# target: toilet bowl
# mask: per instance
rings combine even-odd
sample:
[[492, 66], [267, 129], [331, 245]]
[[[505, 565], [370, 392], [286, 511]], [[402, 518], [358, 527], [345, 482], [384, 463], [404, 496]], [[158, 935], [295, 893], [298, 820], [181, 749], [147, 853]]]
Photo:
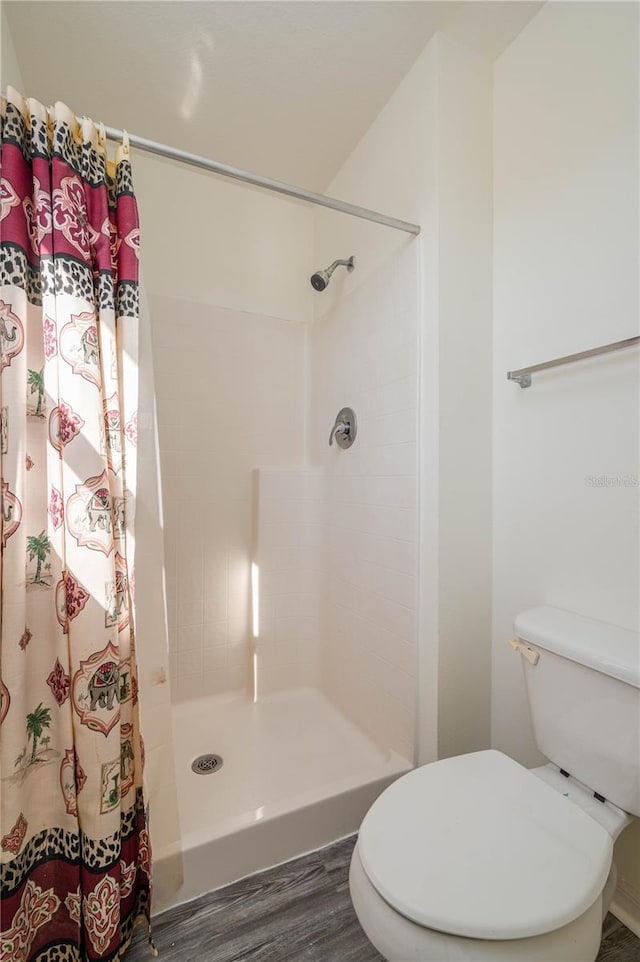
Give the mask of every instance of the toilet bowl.
[[614, 889], [613, 840], [632, 819], [611, 803], [594, 803], [590, 792], [551, 765], [531, 772], [498, 751], [486, 751], [440, 761], [415, 770], [397, 781], [376, 801], [363, 821], [350, 869], [350, 891], [356, 914], [368, 938], [389, 962], [472, 962], [592, 962], [598, 954], [603, 916]]
[[529, 609], [515, 618], [515, 638], [508, 643], [521, 657], [535, 737], [549, 764], [531, 771], [494, 749], [441, 760], [414, 770], [386, 789], [365, 816], [351, 861], [350, 890], [356, 914], [371, 942], [389, 962], [594, 962], [599, 951], [602, 920], [616, 888], [612, 845], [624, 827], [640, 814], [640, 633], [546, 606]]
[[598, 900], [579, 918], [556, 932], [515, 940], [478, 940], [454, 935], [417, 925], [394, 910], [379, 895], [364, 872], [356, 845], [350, 868], [350, 887], [353, 904], [360, 923], [370, 941], [388, 962], [485, 962], [583, 962], [596, 959], [601, 937], [601, 909]]

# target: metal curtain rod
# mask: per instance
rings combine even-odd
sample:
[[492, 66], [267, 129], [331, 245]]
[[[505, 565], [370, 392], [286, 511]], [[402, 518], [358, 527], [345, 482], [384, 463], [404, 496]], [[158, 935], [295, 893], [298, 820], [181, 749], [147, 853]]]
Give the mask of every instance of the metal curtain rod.
[[[421, 227], [413, 223], [385, 215], [375, 211], [291, 185], [239, 168], [228, 165], [135, 135], [127, 135], [130, 145], [137, 148], [175, 161], [206, 170], [266, 189], [380, 224], [415, 235], [420, 233]], [[112, 127], [105, 127], [106, 138], [122, 142], [125, 131]], [[3, 91], [2, 98], [7, 97]]]
[[507, 372], [507, 378], [519, 384], [522, 389], [531, 386], [532, 374], [563, 365], [610, 353], [615, 351], [640, 345], [640, 335], [629, 338], [588, 350], [565, 356], [517, 370]]
[[[134, 135], [129, 135], [130, 146], [182, 163], [216, 173], [256, 186], [309, 202], [416, 235], [420, 233], [421, 226], [388, 216], [372, 210], [319, 194], [242, 169], [234, 167], [176, 148]], [[122, 141], [124, 131], [109, 127], [105, 127], [106, 136], [111, 140]]]

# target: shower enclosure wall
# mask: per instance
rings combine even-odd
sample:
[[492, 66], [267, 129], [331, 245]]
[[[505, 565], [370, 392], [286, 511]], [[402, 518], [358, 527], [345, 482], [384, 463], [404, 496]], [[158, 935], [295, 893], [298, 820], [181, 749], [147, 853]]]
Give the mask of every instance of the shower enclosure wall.
[[[414, 752], [416, 631], [416, 255], [411, 248], [364, 287], [342, 292], [337, 306], [315, 324], [162, 296], [152, 298], [153, 343], [163, 480], [171, 682], [174, 702], [174, 745], [186, 880], [175, 898], [184, 899], [355, 830], [368, 805], [388, 781], [412, 765]], [[348, 402], [357, 412], [360, 434], [349, 451], [327, 445], [336, 412]], [[190, 766], [195, 756], [212, 752], [224, 758], [218, 773], [195, 775]]]

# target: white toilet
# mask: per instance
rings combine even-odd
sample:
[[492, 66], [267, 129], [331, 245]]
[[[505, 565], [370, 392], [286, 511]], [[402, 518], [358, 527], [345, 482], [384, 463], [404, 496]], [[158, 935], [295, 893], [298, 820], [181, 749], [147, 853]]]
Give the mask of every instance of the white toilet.
[[600, 947], [602, 921], [615, 890], [616, 872], [612, 857], [614, 839], [640, 812], [640, 634], [559, 609], [541, 606], [524, 612], [515, 619], [516, 640], [510, 644], [520, 650], [537, 744], [551, 763], [530, 771], [498, 751], [489, 750], [438, 761], [412, 771], [386, 789], [365, 816], [351, 862], [349, 890], [358, 918], [369, 939], [388, 962], [594, 962]]

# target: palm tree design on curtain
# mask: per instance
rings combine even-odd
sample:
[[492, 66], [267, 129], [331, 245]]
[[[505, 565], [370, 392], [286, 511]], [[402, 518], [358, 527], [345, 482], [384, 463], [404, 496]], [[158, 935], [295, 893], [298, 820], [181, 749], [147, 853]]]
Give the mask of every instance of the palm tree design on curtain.
[[[124, 630], [124, 607], [115, 626], [105, 625], [105, 586], [114, 583], [113, 513], [124, 500], [123, 451], [128, 450], [131, 497], [135, 498], [135, 412], [138, 390], [138, 217], [127, 146], [118, 151], [116, 166], [106, 165], [96, 126], [88, 119], [78, 129], [72, 111], [60, 104], [50, 113], [44, 105], [25, 101], [10, 88], [1, 103], [2, 207], [0, 254], [12, 262], [0, 298], [0, 443], [4, 510], [21, 496], [20, 533], [5, 541], [0, 562], [1, 617], [11, 621], [12, 631], [1, 633], [0, 660], [11, 664], [11, 692], [2, 690], [3, 736], [8, 721], [13, 735], [0, 738], [0, 791], [2, 798], [3, 897], [9, 883], [11, 899], [2, 899], [0, 957], [14, 960], [48, 956], [105, 961], [123, 956], [137, 920], [150, 921], [151, 858], [146, 817], [138, 707], [131, 696], [136, 680], [133, 595], [128, 630]], [[97, 719], [78, 716], [79, 709], [89, 714], [90, 677], [110, 662], [117, 671], [97, 692], [110, 690], [114, 704]], [[75, 791], [86, 781], [85, 808], [91, 812], [91, 844], [85, 844], [75, 802]], [[134, 759], [123, 791], [120, 782], [120, 744], [123, 732], [132, 743]], [[117, 567], [127, 583], [133, 562], [133, 537], [120, 540]], [[80, 544], [95, 598], [67, 573], [75, 566]], [[64, 518], [65, 482], [102, 479], [108, 486], [82, 485]], [[108, 423], [111, 445], [100, 445], [108, 410], [119, 413], [118, 456], [114, 459], [116, 421]], [[72, 684], [76, 666], [82, 663], [85, 692], [74, 707]], [[118, 682], [119, 662], [125, 664], [131, 691], [122, 706], [117, 700], [125, 671]], [[81, 631], [68, 632], [71, 601], [84, 614]], [[102, 759], [107, 726], [117, 751]], [[104, 358], [98, 330], [113, 332]], [[73, 440], [72, 465], [62, 463], [63, 447]], [[108, 239], [124, 238], [115, 261]], [[36, 227], [47, 235], [42, 244], [30, 242]], [[113, 629], [123, 624], [116, 649], [112, 643]], [[9, 532], [0, 507], [0, 535]], [[105, 245], [92, 242], [108, 229]], [[121, 884], [122, 864], [127, 868], [126, 886]], [[81, 739], [71, 738], [83, 720]], [[41, 216], [34, 227], [33, 206]]]
[[34, 394], [37, 392], [38, 395], [36, 408], [34, 412], [34, 416], [43, 418], [44, 414], [42, 408], [45, 390], [44, 379], [44, 368], [39, 371], [29, 369], [28, 374], [28, 383], [30, 387], [30, 393]]
[[36, 571], [33, 578], [28, 582], [32, 584], [47, 584], [49, 583], [41, 578], [42, 566], [51, 550], [51, 545], [49, 539], [44, 530], [37, 536], [27, 536], [27, 550], [29, 562], [37, 559]]
[[36, 756], [38, 740], [42, 735], [44, 729], [50, 727], [51, 720], [49, 707], [44, 709], [41, 702], [34, 711], [27, 714], [26, 719], [27, 740], [32, 737], [32, 747], [31, 756], [29, 764], [33, 764], [36, 760]]

